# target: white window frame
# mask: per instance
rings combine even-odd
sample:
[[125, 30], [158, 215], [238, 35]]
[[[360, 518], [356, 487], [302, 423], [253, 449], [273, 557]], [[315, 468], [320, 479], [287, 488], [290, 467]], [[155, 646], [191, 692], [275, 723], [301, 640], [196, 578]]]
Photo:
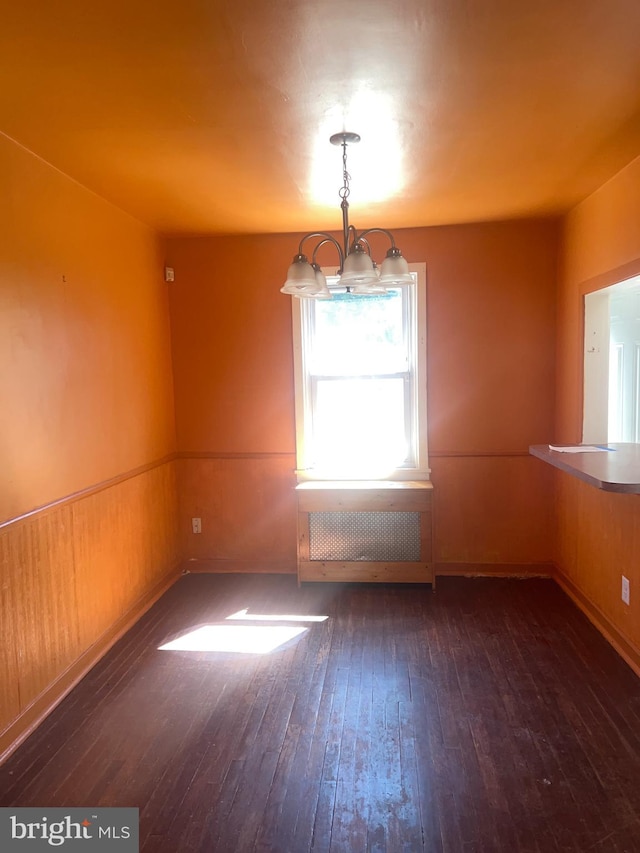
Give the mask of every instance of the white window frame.
[[[410, 339], [413, 404], [414, 465], [397, 468], [376, 479], [407, 481], [419, 480], [428, 481], [430, 477], [428, 458], [427, 413], [427, 343], [426, 300], [426, 263], [409, 264], [410, 272], [414, 274], [415, 284], [401, 286], [413, 288], [412, 306], [415, 322], [409, 331]], [[308, 457], [309, 452], [305, 442], [305, 434], [311, 421], [310, 381], [306, 365], [303, 338], [308, 300], [292, 298], [292, 313], [295, 393], [296, 444], [297, 482], [329, 480], [325, 474], [312, 468]], [[343, 476], [332, 472], [330, 479], [354, 480], [353, 474], [347, 473]], [[337, 269], [323, 268], [326, 279], [337, 274]]]
[[[638, 390], [640, 375], [640, 342], [632, 324], [637, 319], [640, 300], [640, 276], [634, 276], [609, 286], [584, 294], [583, 418], [582, 442], [588, 444], [605, 444], [611, 442], [640, 443], [640, 397]], [[614, 390], [617, 385], [621, 391], [617, 396]]]

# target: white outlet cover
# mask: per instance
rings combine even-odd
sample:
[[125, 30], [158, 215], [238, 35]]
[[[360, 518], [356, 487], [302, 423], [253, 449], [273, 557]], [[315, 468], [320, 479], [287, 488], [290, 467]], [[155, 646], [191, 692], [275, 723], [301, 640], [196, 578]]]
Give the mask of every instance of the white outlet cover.
[[630, 584], [628, 579], [624, 576], [622, 576], [622, 587], [621, 596], [624, 603], [629, 604], [630, 602]]

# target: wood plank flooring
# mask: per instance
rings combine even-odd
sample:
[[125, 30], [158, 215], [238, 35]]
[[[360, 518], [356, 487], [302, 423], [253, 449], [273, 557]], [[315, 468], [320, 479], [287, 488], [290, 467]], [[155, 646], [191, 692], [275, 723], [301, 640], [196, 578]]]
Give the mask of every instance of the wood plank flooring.
[[[437, 593], [420, 586], [308, 584], [299, 589], [292, 575], [185, 575], [102, 660], [27, 742], [0, 769], [0, 806], [139, 806], [143, 853], [276, 851], [281, 852], [394, 853], [551, 853], [557, 851], [640, 852], [640, 681], [551, 580], [439, 579]], [[274, 626], [302, 627], [305, 632], [269, 653], [158, 650], [168, 641], [202, 625], [223, 625], [222, 634], [255, 633], [263, 650]], [[326, 621], [256, 620], [251, 616], [327, 616]], [[246, 619], [227, 619], [247, 609]]]

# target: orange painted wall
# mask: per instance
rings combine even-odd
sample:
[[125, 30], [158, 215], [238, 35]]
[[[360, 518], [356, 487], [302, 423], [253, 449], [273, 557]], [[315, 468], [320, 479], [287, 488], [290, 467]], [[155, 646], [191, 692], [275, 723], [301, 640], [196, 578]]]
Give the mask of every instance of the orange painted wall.
[[172, 453], [175, 445], [167, 296], [157, 238], [153, 232], [0, 135], [0, 163], [4, 177], [4, 201], [0, 209], [0, 242], [2, 249], [0, 272], [0, 419], [0, 522], [56, 499]]
[[[640, 163], [639, 157], [569, 213], [564, 222], [562, 256], [562, 275], [558, 293], [557, 410], [555, 440], [569, 443], [581, 440], [582, 408], [582, 328], [583, 294], [640, 272]], [[640, 565], [638, 558], [640, 538], [640, 498], [601, 492], [560, 472], [555, 472], [557, 493], [558, 549], [556, 561], [562, 574], [635, 651], [640, 660]], [[631, 605], [623, 605], [620, 594], [622, 573], [631, 581]]]
[[0, 649], [0, 755], [57, 698], [67, 675], [121, 623], [139, 610], [176, 573], [179, 560], [176, 522], [177, 481], [170, 344], [169, 310], [158, 239], [151, 231], [0, 135], [0, 170], [4, 176], [3, 203], [0, 209], [0, 622], [4, 636]]
[[[557, 222], [542, 220], [397, 231], [396, 238], [409, 261], [426, 261], [428, 282], [428, 377], [429, 437], [436, 505], [435, 559], [450, 566], [471, 563], [510, 568], [543, 563], [552, 559], [551, 476], [526, 455], [529, 443], [549, 441], [553, 426], [553, 399]], [[255, 504], [256, 491], [270, 494], [266, 516], [275, 541], [270, 544], [269, 560], [293, 571], [295, 566], [295, 514], [292, 501], [295, 449], [290, 301], [278, 292], [298, 241], [298, 235], [178, 238], [166, 241], [166, 262], [175, 268], [176, 280], [170, 291], [178, 449], [190, 458], [182, 459], [180, 523], [186, 556], [249, 567], [264, 560], [264, 537], [252, 535], [250, 523], [265, 520], [246, 508]], [[213, 509], [224, 503], [225, 530], [222, 537]], [[190, 517], [203, 517], [203, 534], [190, 533]]]

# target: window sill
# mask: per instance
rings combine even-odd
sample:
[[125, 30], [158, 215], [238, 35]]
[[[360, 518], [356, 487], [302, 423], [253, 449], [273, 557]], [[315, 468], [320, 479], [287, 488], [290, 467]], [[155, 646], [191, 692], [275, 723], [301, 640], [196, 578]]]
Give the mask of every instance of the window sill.
[[423, 470], [412, 468], [410, 469], [396, 469], [390, 472], [386, 472], [386, 476], [378, 476], [360, 477], [352, 475], [347, 475], [343, 477], [328, 474], [324, 475], [315, 472], [311, 469], [297, 469], [295, 473], [298, 484], [302, 485], [306, 483], [317, 484], [327, 483], [334, 484], [348, 483], [353, 488], [357, 488], [359, 483], [368, 488], [372, 483], [379, 484], [388, 483], [392, 488], [395, 483], [401, 487], [406, 483], [430, 482], [431, 469]]
[[404, 481], [398, 480], [308, 480], [297, 485], [296, 489], [301, 490], [326, 489], [343, 490], [400, 489], [433, 489], [432, 483], [428, 480], [408, 480]]

